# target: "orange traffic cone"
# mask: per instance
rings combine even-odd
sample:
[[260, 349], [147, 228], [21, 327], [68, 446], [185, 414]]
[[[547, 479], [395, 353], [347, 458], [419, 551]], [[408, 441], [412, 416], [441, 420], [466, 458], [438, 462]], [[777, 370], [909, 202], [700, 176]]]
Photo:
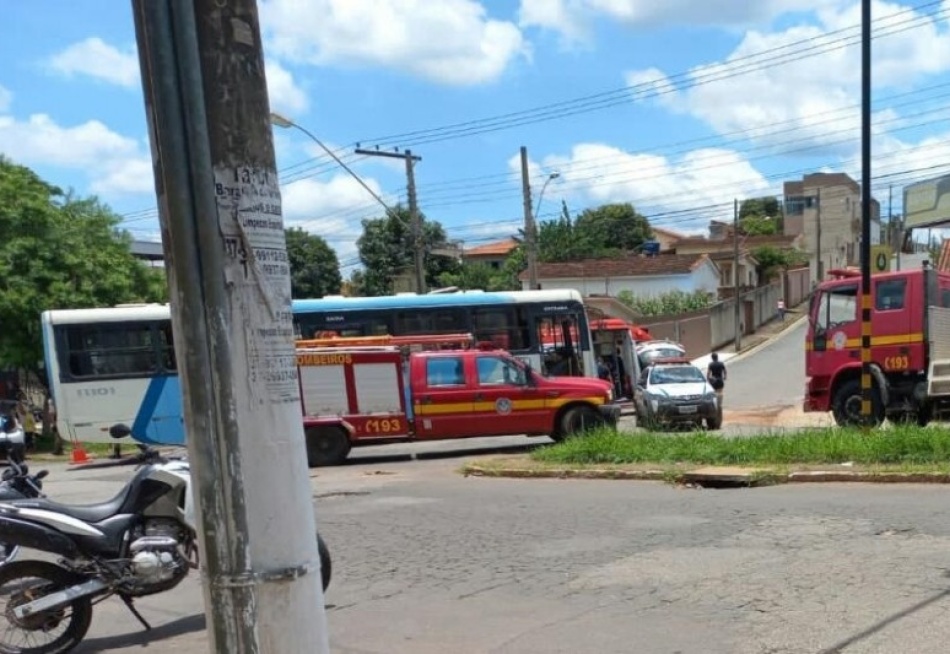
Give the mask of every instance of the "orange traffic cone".
[[73, 446], [71, 454], [71, 463], [75, 464], [88, 463], [91, 459], [80, 443], [76, 442]]

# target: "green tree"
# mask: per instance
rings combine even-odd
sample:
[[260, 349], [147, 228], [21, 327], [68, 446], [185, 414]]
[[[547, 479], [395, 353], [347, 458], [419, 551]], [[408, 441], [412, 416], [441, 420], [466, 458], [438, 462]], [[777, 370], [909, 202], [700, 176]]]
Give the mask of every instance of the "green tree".
[[286, 229], [286, 244], [291, 274], [292, 294], [293, 298], [318, 298], [328, 295], [340, 293], [342, 282], [338, 259], [335, 252], [322, 237], [309, 233], [298, 227]]
[[495, 268], [480, 262], [463, 262], [457, 271], [442, 273], [437, 280], [442, 287], [455, 286], [465, 290], [476, 289], [492, 291], [522, 290], [522, 284], [518, 276], [526, 267], [526, 262], [522, 245], [518, 245], [508, 256], [500, 268]]
[[562, 203], [562, 214], [556, 219], [541, 222], [539, 226], [539, 260], [547, 262], [572, 261], [590, 258], [604, 258], [622, 255], [624, 251], [634, 250], [654, 236], [647, 219], [638, 213], [631, 204], [607, 204], [591, 209], [584, 210], [576, 219], [572, 219], [566, 203]]
[[585, 210], [577, 217], [575, 225], [577, 231], [584, 234], [589, 243], [596, 249], [605, 250], [617, 249], [622, 250], [633, 250], [654, 237], [648, 219], [638, 213], [631, 203], [612, 203]]
[[770, 246], [764, 246], [750, 251], [757, 263], [757, 270], [760, 280], [771, 280], [783, 269], [806, 264], [808, 260], [806, 255], [798, 250], [787, 248], [778, 248]]
[[538, 260], [544, 262], [557, 262], [579, 260], [587, 258], [596, 258], [603, 255], [603, 249], [591, 240], [591, 233], [580, 230], [571, 216], [566, 204], [562, 202], [562, 212], [558, 218], [540, 222], [538, 226]]
[[[362, 220], [363, 232], [357, 241], [358, 252], [365, 269], [362, 279], [362, 293], [371, 296], [392, 294], [394, 278], [400, 274], [414, 274], [414, 247], [408, 209], [398, 204], [391, 214], [382, 218]], [[421, 215], [423, 245], [425, 250], [424, 261], [426, 284], [430, 288], [438, 285], [439, 276], [447, 272], [457, 272], [460, 264], [452, 257], [430, 254], [433, 248], [446, 246], [446, 235], [441, 223], [428, 221]]]
[[166, 281], [161, 271], [149, 267], [130, 254], [131, 236], [118, 228], [122, 219], [95, 198], [79, 199], [45, 182], [31, 170], [0, 157], [0, 312], [0, 365], [35, 371], [42, 358], [40, 315], [46, 309], [85, 308], [107, 306], [123, 303], [164, 301], [167, 295]]
[[783, 232], [783, 223], [784, 217], [781, 203], [775, 197], [767, 196], [763, 197], [750, 198], [741, 202], [739, 210], [739, 222], [741, 232], [750, 235], [764, 235], [779, 234]]

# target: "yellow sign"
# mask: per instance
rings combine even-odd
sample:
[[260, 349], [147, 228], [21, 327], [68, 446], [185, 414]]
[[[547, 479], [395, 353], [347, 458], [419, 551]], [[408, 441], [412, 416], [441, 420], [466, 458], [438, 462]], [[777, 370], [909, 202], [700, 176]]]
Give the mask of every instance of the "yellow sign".
[[871, 269], [872, 273], [889, 272], [891, 268], [892, 251], [889, 245], [872, 245], [870, 254], [871, 258]]

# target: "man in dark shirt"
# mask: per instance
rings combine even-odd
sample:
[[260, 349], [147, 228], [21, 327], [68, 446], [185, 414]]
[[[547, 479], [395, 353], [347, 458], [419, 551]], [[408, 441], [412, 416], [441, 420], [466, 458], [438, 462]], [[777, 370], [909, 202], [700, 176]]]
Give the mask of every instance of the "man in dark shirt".
[[720, 361], [717, 353], [712, 353], [710, 362], [707, 369], [707, 380], [715, 391], [717, 396], [721, 401], [725, 382], [727, 377], [727, 373], [725, 365]]

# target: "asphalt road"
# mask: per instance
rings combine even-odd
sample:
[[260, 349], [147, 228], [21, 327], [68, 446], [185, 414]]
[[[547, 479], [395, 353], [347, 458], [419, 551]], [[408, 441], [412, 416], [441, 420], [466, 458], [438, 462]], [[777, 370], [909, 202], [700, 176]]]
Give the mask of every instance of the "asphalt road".
[[760, 349], [733, 362], [727, 361], [728, 378], [724, 396], [724, 409], [747, 409], [751, 408], [801, 405], [804, 395], [805, 376], [804, 343], [807, 323], [803, 321]]
[[[748, 490], [705, 490], [676, 488], [662, 483], [561, 480], [497, 480], [459, 477], [454, 471], [463, 459], [435, 458], [425, 460], [359, 463], [321, 471], [313, 478], [318, 520], [334, 555], [334, 579], [326, 599], [332, 651], [339, 654], [518, 653], [806, 654], [840, 652], [850, 654], [943, 653], [950, 638], [950, 558], [950, 511], [944, 487], [901, 485], [794, 485]], [[137, 602], [156, 630], [146, 634], [116, 599], [97, 605], [89, 640], [78, 652], [207, 652], [198, 576], [171, 592]], [[52, 495], [82, 501], [109, 496], [133, 472], [128, 469], [68, 472], [53, 466], [47, 487]]]

